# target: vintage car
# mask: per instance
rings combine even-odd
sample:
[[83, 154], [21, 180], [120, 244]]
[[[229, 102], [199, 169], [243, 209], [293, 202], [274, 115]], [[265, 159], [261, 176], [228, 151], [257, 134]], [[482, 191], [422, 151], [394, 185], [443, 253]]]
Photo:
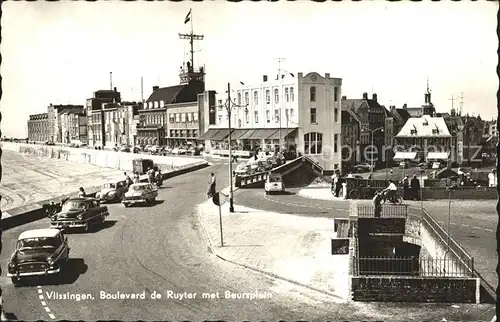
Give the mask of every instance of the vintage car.
[[130, 186], [128, 192], [126, 192], [122, 200], [125, 207], [127, 207], [133, 204], [140, 203], [145, 203], [149, 204], [153, 203], [158, 195], [158, 191], [154, 185], [147, 183], [135, 183]]
[[50, 227], [53, 228], [63, 229], [74, 228], [82, 228], [86, 232], [88, 231], [90, 226], [94, 224], [100, 224], [104, 223], [105, 219], [109, 214], [107, 206], [100, 205], [99, 201], [93, 198], [72, 198], [65, 202], [61, 211], [49, 217], [51, 221]]
[[252, 168], [252, 166], [248, 164], [238, 164], [235, 171], [235, 175], [242, 176], [244, 176], [249, 175], [254, 173], [256, 169], [256, 167]]
[[59, 229], [36, 229], [26, 231], [20, 234], [17, 241], [15, 250], [11, 256], [8, 266], [7, 276], [11, 278], [12, 283], [16, 285], [20, 283], [22, 279], [33, 277], [41, 277], [60, 273], [62, 267], [68, 261], [70, 248], [69, 248], [67, 239]]
[[96, 195], [96, 199], [99, 199], [101, 203], [107, 201], [120, 202], [123, 197], [123, 195], [127, 192], [128, 188], [124, 180], [112, 180], [102, 185], [101, 190]]
[[273, 193], [277, 192], [280, 193], [284, 193], [285, 191], [285, 185], [283, 181], [283, 177], [281, 174], [277, 173], [270, 173], [267, 177], [265, 184], [265, 191], [267, 195]]

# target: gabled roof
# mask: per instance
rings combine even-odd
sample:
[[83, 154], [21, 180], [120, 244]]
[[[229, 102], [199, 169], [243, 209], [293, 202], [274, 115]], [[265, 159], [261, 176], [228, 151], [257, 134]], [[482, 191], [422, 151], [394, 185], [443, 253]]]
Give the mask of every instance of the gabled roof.
[[407, 110], [405, 109], [399, 108], [401, 109], [396, 109], [396, 111], [403, 120], [405, 122], [411, 117]]
[[48, 237], [52, 238], [56, 236], [60, 233], [60, 229], [47, 228], [45, 229], [37, 229], [25, 231], [21, 233], [17, 240], [20, 240], [30, 238], [39, 238]]
[[[440, 117], [432, 117], [426, 115], [416, 118], [409, 118], [401, 130], [395, 137], [449, 137], [451, 136], [444, 118]], [[412, 132], [416, 129], [416, 133]], [[435, 132], [432, 130], [438, 130]]]

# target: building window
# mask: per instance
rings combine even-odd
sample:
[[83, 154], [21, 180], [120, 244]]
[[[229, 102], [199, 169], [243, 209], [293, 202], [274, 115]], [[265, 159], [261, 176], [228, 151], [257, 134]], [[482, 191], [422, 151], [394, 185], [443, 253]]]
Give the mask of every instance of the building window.
[[334, 87], [334, 101], [337, 102], [338, 100], [338, 87]]
[[270, 91], [268, 88], [265, 93], [266, 93], [266, 103], [269, 104], [270, 102]]
[[245, 109], [245, 122], [248, 123], [249, 123], [249, 113], [248, 109]]
[[245, 92], [245, 105], [249, 105], [249, 92]]
[[338, 153], [338, 134], [334, 134], [334, 153]]
[[294, 102], [294, 88], [292, 87], [290, 87], [290, 101], [293, 102]]
[[187, 122], [191, 122], [191, 113], [186, 113], [186, 120]]
[[275, 102], [276, 104], [279, 103], [279, 91], [280, 90], [276, 89], [274, 91]]
[[238, 92], [237, 100], [237, 104], [240, 105], [241, 105], [241, 92]]
[[313, 85], [310, 89], [310, 101], [312, 102], [316, 102], [316, 87], [314, 86]]
[[338, 164], [334, 164], [334, 170], [337, 170], [338, 168]]
[[316, 108], [310, 108], [310, 123], [313, 124], [317, 124], [317, 121]]
[[334, 108], [334, 122], [338, 122], [338, 108]]
[[289, 117], [289, 109], [285, 109], [285, 116], [288, 123]]
[[259, 121], [258, 115], [258, 111], [254, 111], [254, 117], [255, 123], [258, 123]]
[[279, 116], [280, 112], [279, 114], [280, 111], [277, 109], [275, 109], [275, 117], [274, 115], [275, 123], [281, 122], [280, 121], [280, 114]]
[[163, 108], [164, 106], [164, 101], [160, 101], [159, 105], [160, 103], [160, 108]]
[[290, 119], [293, 119], [294, 117], [294, 110], [292, 107], [290, 110]]
[[254, 91], [254, 104], [257, 105], [258, 103], [258, 91]]
[[195, 112], [193, 114], [193, 120], [196, 122], [198, 122], [198, 114], [199, 113]]
[[186, 122], [186, 113], [182, 113], [181, 116], [181, 122]]
[[321, 154], [322, 152], [322, 134], [320, 133], [313, 132], [311, 133], [306, 133], [304, 136], [304, 153], [307, 154]]
[[285, 88], [285, 98], [286, 102], [289, 102], [290, 97], [289, 96], [289, 89], [287, 88]]
[[267, 123], [270, 123], [270, 111], [268, 110], [266, 110], [266, 117]]
[[180, 114], [179, 113], [175, 113], [175, 122], [178, 123], [180, 122]]

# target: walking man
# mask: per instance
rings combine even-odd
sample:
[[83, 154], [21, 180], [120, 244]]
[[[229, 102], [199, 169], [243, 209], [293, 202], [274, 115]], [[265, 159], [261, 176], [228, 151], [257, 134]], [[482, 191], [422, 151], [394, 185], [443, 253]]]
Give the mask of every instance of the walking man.
[[214, 196], [216, 192], [216, 181], [215, 174], [213, 173], [210, 174], [209, 185], [209, 189], [207, 193], [207, 196], [210, 198]]
[[420, 182], [417, 177], [417, 175], [414, 175], [412, 179], [410, 184], [411, 194], [411, 199], [414, 200], [419, 200], [420, 198], [419, 194], [420, 190]]

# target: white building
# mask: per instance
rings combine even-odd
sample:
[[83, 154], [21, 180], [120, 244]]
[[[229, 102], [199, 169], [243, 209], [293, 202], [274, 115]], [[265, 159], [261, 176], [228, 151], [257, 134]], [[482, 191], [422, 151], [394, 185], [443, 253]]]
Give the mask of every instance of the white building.
[[[279, 149], [280, 141], [283, 149], [294, 150], [301, 155], [307, 155], [316, 161], [326, 170], [340, 169], [341, 157], [341, 96], [342, 78], [331, 78], [327, 72], [323, 78], [319, 73], [311, 72], [304, 76], [303, 73], [281, 75], [271, 80], [265, 74], [261, 82], [257, 84], [239, 86], [234, 93], [237, 107], [233, 107], [231, 121], [233, 148], [248, 151], [254, 151], [258, 149], [272, 151]], [[226, 108], [221, 106], [225, 99], [219, 101], [215, 110], [215, 125], [210, 125], [203, 136], [206, 140], [205, 149], [217, 154], [217, 150], [227, 148], [226, 141], [229, 132], [220, 129], [228, 129], [228, 114]]]

